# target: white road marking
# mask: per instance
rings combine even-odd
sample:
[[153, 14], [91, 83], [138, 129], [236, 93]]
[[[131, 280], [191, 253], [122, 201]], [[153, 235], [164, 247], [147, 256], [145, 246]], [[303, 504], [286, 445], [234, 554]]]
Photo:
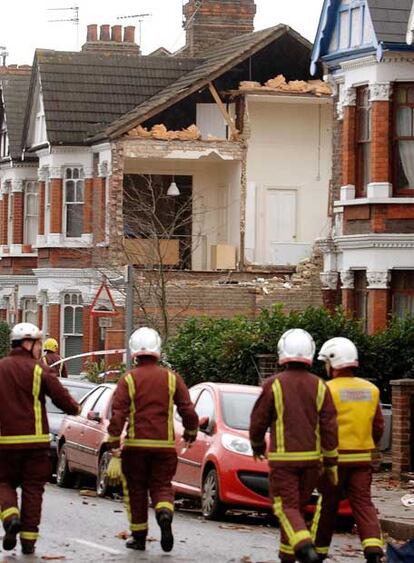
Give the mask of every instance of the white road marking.
[[73, 538], [68, 541], [70, 541], [75, 542], [79, 544], [84, 545], [91, 548], [101, 550], [99, 551], [104, 551], [114, 555], [122, 555], [122, 552], [112, 548], [104, 546], [103, 545], [88, 541], [76, 538]]

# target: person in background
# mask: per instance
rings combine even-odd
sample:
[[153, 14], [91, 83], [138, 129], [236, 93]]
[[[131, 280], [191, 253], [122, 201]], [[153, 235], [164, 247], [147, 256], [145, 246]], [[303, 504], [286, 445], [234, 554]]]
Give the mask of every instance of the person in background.
[[[58, 352], [59, 348], [57, 340], [53, 338], [47, 338], [43, 345], [43, 349], [44, 353], [43, 358], [44, 363], [49, 366], [61, 360], [62, 358]], [[58, 366], [51, 368], [56, 372], [59, 377], [67, 378], [68, 376], [66, 363], [62, 362]]]

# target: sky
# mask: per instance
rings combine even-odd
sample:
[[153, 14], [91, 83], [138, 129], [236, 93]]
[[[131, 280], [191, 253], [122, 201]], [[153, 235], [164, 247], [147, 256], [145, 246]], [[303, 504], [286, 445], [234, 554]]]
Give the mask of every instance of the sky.
[[[127, 19], [117, 20], [117, 16], [126, 16], [148, 13], [152, 15], [145, 18], [142, 24], [142, 39], [137, 38], [145, 55], [162, 46], [174, 52], [184, 44], [185, 33], [182, 27], [182, 0], [97, 0], [0, 0], [1, 9], [0, 26], [0, 46], [5, 46], [9, 54], [6, 64], [31, 64], [35, 48], [43, 48], [61, 50], [78, 50], [86, 40], [86, 26], [91, 23], [108, 24], [138, 25], [137, 19]], [[256, 0], [257, 10], [254, 29], [258, 30], [281, 23], [287, 24], [310, 40], [314, 40], [323, 0]], [[67, 8], [75, 5], [79, 7], [80, 24], [78, 34], [76, 25], [70, 22], [48, 23], [53, 19], [67, 19], [73, 17], [74, 11], [49, 11], [50, 8]]]

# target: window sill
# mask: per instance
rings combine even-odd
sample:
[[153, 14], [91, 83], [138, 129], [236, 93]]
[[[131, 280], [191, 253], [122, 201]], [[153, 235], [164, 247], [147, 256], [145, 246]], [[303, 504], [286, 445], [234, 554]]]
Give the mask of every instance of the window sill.
[[50, 233], [46, 235], [38, 235], [36, 247], [39, 248], [90, 248], [93, 244], [93, 234], [85, 234], [80, 237], [67, 238], [64, 234], [60, 233]]
[[348, 206], [364, 205], [383, 204], [414, 204], [414, 192], [411, 197], [400, 197], [396, 196], [388, 198], [367, 198], [369, 197], [351, 199], [342, 201], [338, 200], [334, 202], [334, 207], [337, 208]]

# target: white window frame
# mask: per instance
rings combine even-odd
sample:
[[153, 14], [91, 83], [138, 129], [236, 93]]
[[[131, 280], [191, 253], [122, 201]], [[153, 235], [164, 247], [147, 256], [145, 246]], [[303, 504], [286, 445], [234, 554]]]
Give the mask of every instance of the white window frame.
[[45, 180], [45, 194], [44, 198], [45, 202], [44, 209], [44, 231], [45, 235], [50, 233], [51, 213], [51, 181], [49, 177]]
[[[76, 332], [76, 309], [84, 309], [82, 294], [74, 292], [67, 292], [62, 295], [61, 310], [61, 343], [62, 355], [66, 357], [66, 338], [72, 336], [79, 337], [83, 337], [83, 325], [81, 328], [81, 332]], [[72, 332], [66, 331], [65, 328], [65, 315], [66, 309], [70, 308], [73, 310], [73, 315]]]
[[[37, 325], [37, 319], [38, 313], [37, 300], [35, 296], [28, 296], [22, 299], [22, 322], [29, 322]], [[34, 319], [30, 319], [26, 316], [30, 314], [34, 315]]]
[[[36, 245], [36, 241], [38, 233], [38, 219], [39, 215], [38, 202], [38, 185], [36, 181], [28, 181], [25, 183], [24, 198], [24, 239], [23, 237], [24, 244], [31, 244], [33, 248]], [[34, 215], [29, 215], [29, 198], [33, 198], [35, 201], [35, 207], [36, 211]], [[32, 219], [35, 225], [34, 235], [31, 242], [29, 239], [30, 233], [30, 219]]]
[[[63, 230], [65, 238], [70, 239], [76, 239], [81, 238], [83, 231], [83, 221], [84, 199], [84, 195], [85, 185], [83, 168], [80, 166], [72, 166], [68, 167], [65, 167], [64, 171], [63, 190], [64, 190], [63, 197]], [[67, 216], [69, 209], [69, 207], [74, 205], [81, 207], [82, 217], [82, 231], [78, 234], [74, 236], [68, 235], [67, 231], [68, 227], [67, 220]], [[67, 190], [69, 182], [74, 182], [75, 186], [74, 193], [75, 191], [75, 201], [67, 202]], [[77, 200], [79, 186], [81, 189], [82, 196], [81, 200]]]
[[9, 137], [8, 138], [7, 126], [5, 117], [4, 117], [1, 124], [0, 131], [0, 159], [6, 158], [11, 155], [10, 154]]
[[35, 146], [43, 143], [47, 141], [46, 124], [45, 114], [44, 109], [42, 94], [42, 90], [40, 88], [39, 93], [37, 111], [35, 117]]

